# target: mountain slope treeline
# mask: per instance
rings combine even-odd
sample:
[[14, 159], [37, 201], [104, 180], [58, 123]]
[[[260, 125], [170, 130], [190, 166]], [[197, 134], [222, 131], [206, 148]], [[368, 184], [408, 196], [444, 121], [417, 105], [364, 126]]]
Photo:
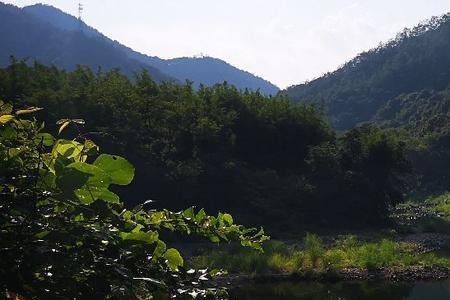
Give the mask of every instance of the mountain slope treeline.
[[80, 31], [68, 31], [59, 29], [47, 22], [35, 17], [31, 14], [14, 6], [0, 3], [0, 18], [2, 22], [0, 29], [0, 38], [2, 46], [0, 49], [0, 65], [4, 66], [8, 65], [12, 55], [19, 58], [25, 58], [39, 61], [46, 64], [58, 66], [69, 71], [74, 69], [78, 64], [82, 64], [90, 66], [94, 69], [100, 67], [106, 70], [118, 68], [130, 77], [135, 72], [140, 72], [145, 69], [149, 72], [156, 81], [169, 80], [174, 80], [169, 76], [164, 74], [156, 68], [128, 58], [122, 51], [114, 48], [102, 38], [89, 36]]
[[[56, 138], [50, 133], [44, 131], [45, 125], [32, 115], [43, 108], [15, 109], [11, 104], [0, 101], [0, 189], [1, 193], [0, 218], [0, 292], [2, 299], [168, 299], [172, 298], [187, 299], [185, 295], [198, 294], [204, 299], [228, 299], [226, 291], [217, 284], [213, 286], [202, 284], [217, 274], [204, 271], [187, 271], [183, 258], [178, 250], [169, 246], [174, 239], [163, 241], [164, 236], [176, 235], [181, 237], [192, 234], [215, 243], [234, 241], [255, 250], [262, 250], [262, 243], [268, 239], [262, 228], [246, 228], [235, 223], [229, 213], [219, 213], [215, 216], [207, 215], [204, 210], [191, 207], [176, 213], [164, 209], [157, 211], [142, 203], [130, 209], [125, 208], [119, 196], [110, 190], [112, 185], [126, 186], [133, 180], [135, 168], [124, 157], [101, 153], [99, 147], [84, 133], [78, 132], [69, 139]], [[84, 122], [78, 119], [61, 121], [59, 134], [69, 127]]]
[[339, 69], [311, 82], [289, 88], [283, 93], [296, 102], [319, 103], [324, 106], [329, 120], [334, 128], [344, 131], [363, 123], [374, 123], [382, 127], [404, 130], [403, 136], [409, 138], [410, 157], [418, 177], [411, 191], [420, 191], [426, 194], [447, 190], [450, 186], [450, 177], [448, 173], [450, 164], [450, 13], [440, 17], [436, 17], [411, 29], [406, 29], [393, 40], [372, 50], [362, 53]]
[[440, 17], [435, 17], [426, 22], [411, 29], [406, 29], [394, 39], [376, 48], [360, 54], [337, 70], [310, 82], [288, 88], [285, 93], [291, 99], [295, 101], [324, 101], [330, 120], [334, 127], [340, 130], [350, 129], [358, 124], [370, 121], [378, 121], [377, 115], [389, 101], [402, 95], [426, 90], [431, 91], [442, 91], [450, 84], [450, 13]]
[[155, 66], [167, 74], [181, 81], [189, 80], [193, 82], [194, 87], [198, 88], [200, 84], [211, 86], [217, 83], [227, 82], [235, 86], [240, 89], [249, 89], [253, 91], [259, 90], [263, 95], [275, 95], [279, 92], [279, 88], [273, 84], [248, 72], [239, 69], [222, 60], [215, 58], [206, 56], [200, 57], [185, 57], [170, 59], [162, 59], [155, 57], [151, 57], [138, 53], [132, 52], [127, 54], [142, 62], [148, 63]]
[[328, 125], [322, 113], [312, 106], [292, 103], [283, 96], [267, 97], [258, 92], [240, 91], [232, 86], [224, 84], [201, 88], [197, 91], [189, 84], [155, 83], [146, 72], [137, 75], [132, 81], [117, 71], [93, 73], [89, 68], [79, 67], [71, 73], [37, 64], [30, 67], [22, 62], [13, 62], [9, 67], [0, 70], [0, 98], [13, 100], [16, 106], [33, 105], [46, 108], [40, 114], [50, 128], [61, 118], [83, 118], [88, 122], [83, 131], [95, 136], [104, 151], [125, 154], [137, 168], [137, 179], [130, 193], [123, 195], [129, 204], [152, 198], [158, 206], [174, 209], [196, 205], [211, 211], [224, 210], [232, 212], [238, 220], [267, 225], [269, 229], [288, 230], [330, 224], [339, 227], [361, 227], [385, 224], [389, 208], [402, 200], [403, 177], [411, 170], [405, 156], [405, 144], [393, 134], [371, 126], [358, 127], [339, 138]]
[[72, 70], [76, 64], [87, 65], [95, 69], [99, 66], [107, 70], [114, 68], [119, 68], [129, 76], [144, 69], [148, 70], [154, 80], [158, 81], [174, 79], [180, 82], [191, 81], [197, 89], [201, 83], [208, 86], [226, 81], [241, 89], [259, 90], [266, 95], [275, 94], [280, 90], [275, 85], [261, 78], [237, 68], [220, 59], [209, 57], [164, 59], [154, 56], [148, 56], [135, 51], [130, 48], [110, 39], [78, 19], [58, 9], [51, 6], [40, 4], [25, 7], [21, 9], [11, 5], [7, 5], [0, 2], [0, 13], [2, 17], [2, 31], [0, 37], [3, 46], [0, 52], [0, 65], [5, 67], [11, 54], [20, 59], [29, 57], [45, 64], [54, 64], [61, 68]]

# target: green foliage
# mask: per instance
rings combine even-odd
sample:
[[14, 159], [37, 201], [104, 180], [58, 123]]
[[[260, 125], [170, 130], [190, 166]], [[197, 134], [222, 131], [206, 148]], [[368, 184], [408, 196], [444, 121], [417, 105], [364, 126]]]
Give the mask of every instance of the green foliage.
[[126, 185], [130, 184], [133, 179], [134, 172], [134, 168], [128, 161], [121, 157], [117, 156], [102, 154], [97, 158], [93, 164], [97, 167], [101, 169], [105, 172], [109, 174], [111, 182], [118, 185]]
[[406, 29], [395, 38], [383, 45], [360, 54], [337, 70], [310, 82], [288, 88], [284, 93], [292, 100], [303, 103], [323, 103], [329, 120], [333, 127], [339, 130], [348, 130], [365, 123], [374, 123], [384, 128], [396, 129], [396, 135], [401, 136], [407, 142], [408, 154], [417, 175], [414, 179], [410, 178], [410, 192], [415, 195], [420, 193], [433, 194], [446, 191], [450, 186], [450, 177], [448, 171], [450, 164], [450, 73], [447, 71], [450, 67], [448, 37], [450, 33], [450, 13], [439, 17], [433, 17], [428, 22], [424, 22], [413, 28]]
[[[401, 110], [397, 110], [404, 100], [400, 100], [404, 95], [421, 91], [427, 92], [431, 90], [440, 91], [445, 89], [450, 82], [450, 76], [447, 71], [450, 66], [448, 55], [450, 48], [447, 38], [450, 32], [450, 13], [439, 17], [433, 17], [428, 22], [424, 22], [413, 28], [406, 29], [388, 42], [368, 51], [361, 53], [338, 69], [310, 82], [288, 88], [285, 92], [292, 100], [304, 102], [315, 101], [318, 97], [323, 102], [330, 120], [334, 127], [340, 130], [348, 130], [362, 123], [373, 121], [379, 121], [380, 112], [387, 112], [384, 107], [388, 107], [389, 115], [386, 119], [406, 125], [409, 120], [401, 115]], [[397, 101], [388, 102], [398, 97]], [[447, 110], [438, 112], [441, 114]]]
[[426, 200], [426, 203], [433, 205], [432, 209], [433, 211], [441, 216], [448, 217], [450, 216], [450, 193], [446, 193], [436, 197], [432, 197]]
[[164, 257], [166, 258], [169, 268], [173, 271], [177, 270], [179, 266], [180, 267], [183, 266], [184, 262], [183, 259], [180, 254], [176, 249], [172, 248], [169, 249], [165, 251]]
[[414, 163], [414, 167], [419, 176], [416, 189], [423, 194], [434, 194], [446, 191], [450, 185], [450, 178], [448, 175], [448, 167], [450, 164], [450, 153], [449, 149], [450, 141], [450, 112], [448, 108], [450, 104], [450, 85], [443, 90], [424, 90], [398, 96], [394, 99], [390, 100], [379, 112], [377, 116], [377, 122], [381, 123], [385, 127], [393, 127], [402, 128], [404, 135], [408, 136], [410, 155]]
[[[258, 274], [273, 273], [314, 273], [318, 274], [337, 273], [346, 268], [370, 269], [375, 268], [404, 268], [420, 266], [431, 266], [450, 267], [450, 259], [438, 256], [432, 253], [420, 253], [414, 244], [405, 243], [384, 239], [378, 242], [360, 242], [353, 236], [344, 237], [335, 244], [326, 248], [321, 247], [320, 239], [315, 235], [309, 233], [305, 238], [303, 248], [281, 246], [279, 242], [272, 241], [267, 243], [263, 254], [256, 256], [250, 252], [238, 249], [211, 251], [193, 259], [190, 263], [195, 266], [207, 265], [211, 268], [225, 268], [233, 273], [254, 273]], [[274, 243], [278, 244], [276, 248], [271, 247]]]
[[313, 234], [307, 233], [304, 240], [305, 253], [308, 257], [310, 260], [313, 267], [316, 267], [319, 259], [322, 256], [323, 252], [322, 246], [319, 237]]
[[431, 233], [450, 234], [450, 212], [448, 202], [448, 193], [444, 193], [443, 195], [431, 196], [424, 200], [420, 198], [414, 201], [410, 201], [397, 205], [391, 216], [396, 222], [397, 229], [399, 232], [410, 233]]
[[[397, 204], [403, 201], [403, 191], [405, 191], [406, 175], [412, 171], [410, 163], [406, 156], [405, 143], [392, 132], [382, 130], [372, 125], [363, 125], [347, 132], [341, 136], [338, 145], [327, 144], [316, 147], [310, 152], [310, 159], [312, 170], [310, 176], [313, 186], [324, 187], [317, 191], [317, 196], [321, 201], [317, 202], [317, 211], [323, 213], [320, 207], [327, 203], [326, 207], [331, 208], [332, 219], [339, 223], [344, 222], [340, 218], [347, 218], [347, 224], [354, 222], [361, 226], [387, 224], [388, 220], [389, 210]], [[340, 200], [339, 205], [335, 205], [336, 198]]]
[[[54, 132], [62, 129], [60, 137], [78, 135], [82, 126], [84, 138], [95, 139], [104, 152], [126, 156], [135, 167], [138, 175], [127, 190], [117, 186], [107, 190], [105, 181], [99, 186], [101, 180], [95, 184], [99, 190], [94, 198], [102, 197], [117, 203], [117, 198], [109, 190], [126, 199], [128, 207], [138, 204], [137, 199], [153, 199], [154, 208], [166, 208], [176, 211], [187, 206], [197, 206], [216, 213], [223, 210], [230, 212], [246, 224], [262, 224], [282, 233], [332, 224], [337, 227], [361, 227], [385, 225], [388, 210], [392, 204], [401, 201], [404, 190], [403, 176], [408, 170], [399, 166], [405, 164], [403, 144], [390, 133], [371, 126], [357, 128], [339, 138], [328, 125], [321, 110], [313, 106], [292, 103], [282, 96], [266, 97], [257, 92], [241, 91], [227, 84], [199, 88], [196, 92], [190, 84], [180, 85], [170, 83], [156, 84], [145, 71], [131, 81], [117, 71], [94, 73], [86, 67], [79, 67], [71, 72], [64, 72], [37, 64], [31, 67], [22, 62], [15, 62], [0, 71], [0, 97], [12, 99], [20, 105], [46, 107], [39, 113]], [[72, 141], [57, 148], [60, 155], [72, 148]], [[71, 157], [79, 155], [79, 149], [92, 146], [83, 144], [72, 152]], [[83, 187], [78, 195], [86, 198]], [[113, 178], [109, 185], [121, 183]], [[85, 126], [80, 118], [90, 120]], [[367, 218], [368, 210], [374, 212]]]
[[[201, 287], [200, 283], [210, 278], [199, 271], [185, 272], [184, 261], [177, 249], [167, 247], [162, 238], [165, 231], [180, 234], [196, 234], [216, 242], [234, 240], [249, 248], [260, 249], [263, 241], [267, 239], [263, 230], [248, 229], [234, 223], [231, 215], [220, 213], [216, 216], [208, 216], [204, 210], [196, 211], [193, 207], [177, 213], [166, 210], [145, 209], [143, 203], [132, 209], [125, 207], [119, 197], [109, 189], [116, 185], [127, 185], [133, 180], [135, 173], [134, 167], [124, 158], [116, 155], [98, 154], [98, 147], [80, 131], [74, 140], [56, 139], [43, 131], [44, 126], [33, 119], [26, 119], [22, 117], [37, 111], [37, 107], [15, 111], [10, 105], [1, 102], [1, 116], [13, 116], [0, 125], [0, 189], [1, 195], [0, 211], [0, 289], [13, 291], [29, 298], [56, 299], [61, 297], [82, 299], [91, 298], [108, 299], [148, 299], [161, 293], [185, 297], [192, 293], [204, 296], [215, 294], [223, 296], [222, 292]], [[61, 129], [67, 129], [67, 121], [57, 122]], [[74, 125], [84, 125], [84, 120], [73, 121]]]
[[245, 273], [249, 274], [254, 273], [264, 273], [271, 270], [274, 264], [272, 260], [276, 260], [278, 254], [281, 259], [283, 254], [287, 254], [288, 249], [284, 243], [277, 241], [271, 241], [264, 244], [264, 252], [260, 253], [244, 250], [234, 245], [228, 248], [209, 250], [205, 254], [192, 258], [187, 262], [188, 266], [195, 268], [200, 268], [200, 266], [207, 267], [212, 270], [215, 269], [223, 269], [231, 273]]

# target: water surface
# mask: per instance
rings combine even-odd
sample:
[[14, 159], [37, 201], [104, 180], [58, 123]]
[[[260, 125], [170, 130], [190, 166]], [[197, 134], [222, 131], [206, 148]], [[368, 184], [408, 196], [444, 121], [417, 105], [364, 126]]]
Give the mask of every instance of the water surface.
[[231, 299], [236, 300], [381, 300], [450, 300], [450, 281], [442, 281], [411, 283], [403, 283], [381, 282], [366, 281], [364, 282], [316, 283], [318, 282], [300, 283], [287, 282], [279, 283], [268, 283], [247, 285], [231, 291]]

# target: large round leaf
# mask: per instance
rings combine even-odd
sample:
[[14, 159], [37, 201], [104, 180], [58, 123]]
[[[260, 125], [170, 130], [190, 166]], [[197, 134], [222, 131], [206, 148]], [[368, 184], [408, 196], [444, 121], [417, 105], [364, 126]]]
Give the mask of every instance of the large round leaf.
[[101, 169], [93, 165], [82, 162], [76, 162], [65, 167], [62, 173], [58, 176], [57, 185], [66, 193], [74, 193], [80, 201], [85, 204], [90, 204], [103, 196], [107, 190], [111, 182], [110, 177]]
[[112, 183], [119, 185], [128, 185], [132, 181], [134, 177], [134, 173], [135, 169], [127, 160], [119, 156], [114, 155], [102, 154], [95, 160], [94, 165], [101, 169], [110, 176]]
[[108, 190], [105, 190], [103, 194], [100, 197], [100, 199], [105, 201], [106, 202], [119, 204], [121, 201], [120, 202], [120, 197], [114, 193]]

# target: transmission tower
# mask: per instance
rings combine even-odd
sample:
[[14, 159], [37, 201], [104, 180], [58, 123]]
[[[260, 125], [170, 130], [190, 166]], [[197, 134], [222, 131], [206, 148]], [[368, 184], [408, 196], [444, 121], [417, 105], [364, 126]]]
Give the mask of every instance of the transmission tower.
[[78, 17], [80, 21], [82, 20], [83, 6], [83, 4], [82, 3], [78, 3]]

